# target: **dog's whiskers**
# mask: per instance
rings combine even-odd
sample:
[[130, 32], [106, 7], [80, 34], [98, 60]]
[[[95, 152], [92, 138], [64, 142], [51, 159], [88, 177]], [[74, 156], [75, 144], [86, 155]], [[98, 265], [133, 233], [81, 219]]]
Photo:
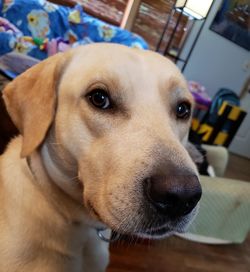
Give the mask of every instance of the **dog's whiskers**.
[[77, 176], [70, 178], [69, 181], [79, 180], [79, 176], [77, 174]]
[[63, 145], [61, 143], [57, 142], [50, 142], [47, 144], [54, 145]]

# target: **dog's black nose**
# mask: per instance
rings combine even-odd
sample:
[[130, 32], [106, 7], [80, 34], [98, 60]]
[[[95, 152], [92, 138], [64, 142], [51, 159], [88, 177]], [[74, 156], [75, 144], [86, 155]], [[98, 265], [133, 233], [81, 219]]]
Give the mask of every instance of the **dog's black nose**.
[[171, 218], [175, 218], [189, 214], [193, 210], [197, 204], [201, 197], [202, 192], [200, 184], [197, 176], [192, 174], [179, 174], [167, 176], [152, 176], [149, 178], [145, 179], [145, 193], [150, 203], [156, 208], [158, 212], [165, 214]]

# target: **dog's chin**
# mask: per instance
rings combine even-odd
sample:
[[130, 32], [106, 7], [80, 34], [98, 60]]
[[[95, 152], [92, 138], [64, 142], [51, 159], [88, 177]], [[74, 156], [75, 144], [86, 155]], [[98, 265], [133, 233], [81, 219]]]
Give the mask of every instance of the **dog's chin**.
[[193, 221], [198, 211], [199, 205], [189, 214], [181, 218], [174, 220], [167, 220], [164, 224], [152, 226], [148, 228], [144, 229], [139, 229], [132, 231], [127, 230], [129, 229], [124, 229], [120, 226], [116, 226], [116, 224], [112, 224], [105, 220], [105, 216], [99, 214], [92, 204], [91, 205], [89, 201], [87, 204], [89, 212], [90, 217], [92, 218], [93, 226], [98, 229], [102, 229], [109, 228], [118, 234], [124, 234], [129, 235], [136, 236], [140, 238], [153, 239], [159, 239], [167, 237], [177, 233], [183, 233], [187, 231], [190, 225]]
[[153, 228], [136, 233], [136, 237], [137, 236], [141, 238], [154, 239], [160, 239], [168, 237], [176, 233], [181, 233], [186, 232], [187, 228], [185, 224], [185, 226], [178, 227], [180, 226], [174, 227], [170, 227], [167, 225], [165, 226], [160, 227], [156, 228]]
[[152, 229], [136, 233], [136, 236], [141, 238], [154, 239], [159, 239], [163, 238], [168, 237], [174, 234], [176, 232], [171, 229], [167, 227], [161, 227], [163, 228], [156, 229]]
[[155, 239], [159, 239], [163, 238], [168, 237], [176, 233], [181, 233], [186, 232], [189, 225], [189, 222], [181, 222], [175, 226], [170, 226], [172, 227], [168, 226], [173, 224], [170, 224], [164, 225], [160, 227], [147, 229], [142, 231], [139, 231], [137, 234], [136, 232], [136, 236], [143, 238]]
[[137, 236], [142, 238], [157, 239], [165, 238], [177, 233], [184, 233], [186, 232], [198, 213], [199, 205], [197, 205], [195, 209], [189, 214], [174, 222], [168, 222], [168, 223], [158, 227], [153, 227], [136, 233]]
[[170, 221], [156, 227], [153, 226], [147, 229], [144, 229], [135, 233], [131, 233], [132, 235], [136, 235], [137, 237], [151, 239], [160, 239], [165, 238], [178, 233], [183, 233], [187, 232], [189, 227], [195, 218], [197, 214], [198, 210], [198, 205], [192, 212], [184, 217], [180, 218], [176, 220]]

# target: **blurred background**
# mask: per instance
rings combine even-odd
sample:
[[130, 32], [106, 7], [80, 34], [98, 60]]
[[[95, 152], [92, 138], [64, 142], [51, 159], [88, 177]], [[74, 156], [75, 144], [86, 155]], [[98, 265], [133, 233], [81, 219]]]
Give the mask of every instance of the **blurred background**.
[[[195, 106], [189, 138], [189, 151], [197, 165], [200, 173], [203, 192], [199, 214], [187, 233], [159, 241], [140, 240], [135, 237], [121, 237], [119, 241], [111, 244], [111, 262], [108, 271], [169, 271], [228, 271], [250, 271], [250, 184], [250, 53], [250, 0], [244, 0], [167, 0], [50, 0], [0, 0], [0, 92], [7, 83], [36, 63], [56, 53], [65, 51], [70, 48], [95, 42], [107, 42], [118, 43], [137, 48], [156, 51], [177, 64], [187, 80], [188, 86], [195, 100]], [[2, 99], [0, 96], [0, 154], [4, 152], [7, 144], [18, 132], [7, 113]]]

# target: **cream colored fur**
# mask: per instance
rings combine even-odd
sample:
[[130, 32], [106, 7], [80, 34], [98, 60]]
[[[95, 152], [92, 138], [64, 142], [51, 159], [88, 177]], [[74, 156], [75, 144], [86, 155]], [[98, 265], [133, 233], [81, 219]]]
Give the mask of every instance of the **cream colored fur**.
[[[154, 171], [164, 172], [169, 163], [197, 171], [185, 148], [186, 138], [190, 122], [176, 120], [174, 111], [178, 100], [188, 100], [192, 105], [192, 98], [187, 89], [186, 82], [176, 67], [170, 61], [156, 53], [127, 48], [119, 45], [95, 44], [75, 49], [63, 54], [59, 54], [31, 68], [8, 85], [4, 91], [4, 99], [10, 115], [22, 135], [11, 141], [6, 151], [0, 159], [0, 272], [95, 272], [104, 271], [108, 264], [108, 244], [100, 240], [96, 234], [96, 229], [108, 227], [122, 233], [135, 234], [143, 237], [148, 221], [143, 209], [144, 200], [141, 181]], [[105, 88], [117, 102], [117, 108], [110, 112], [99, 110], [90, 105], [87, 94], [95, 88]], [[194, 216], [195, 211], [179, 222], [164, 222], [173, 231], [183, 231]]]

